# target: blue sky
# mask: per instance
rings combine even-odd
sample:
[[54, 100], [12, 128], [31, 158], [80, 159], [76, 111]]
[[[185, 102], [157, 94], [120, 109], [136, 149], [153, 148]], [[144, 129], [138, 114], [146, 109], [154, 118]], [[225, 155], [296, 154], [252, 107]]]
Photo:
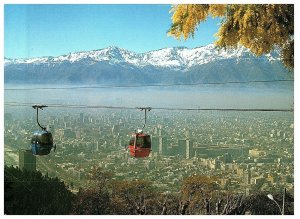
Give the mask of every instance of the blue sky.
[[167, 35], [167, 31], [171, 23], [170, 5], [122, 5], [118, 4], [110, 5], [14, 5], [4, 5], [4, 55], [8, 58], [28, 58], [46, 56], [56, 56], [66, 54], [70, 52], [94, 50], [104, 48], [110, 46], [116, 46], [140, 53], [148, 51], [167, 47], [182, 46], [192, 48], [209, 44], [215, 40], [214, 35], [217, 31], [220, 19], [209, 19], [204, 23], [200, 25], [194, 38], [179, 41]]

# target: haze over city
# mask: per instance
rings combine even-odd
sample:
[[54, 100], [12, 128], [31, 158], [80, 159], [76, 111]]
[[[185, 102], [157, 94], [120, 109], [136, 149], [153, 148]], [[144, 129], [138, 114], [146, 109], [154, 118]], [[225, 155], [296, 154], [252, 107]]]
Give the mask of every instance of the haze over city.
[[[294, 5], [178, 5], [140, 4], [81, 4], [75, 5], [4, 4], [4, 176], [4, 213], [11, 215], [35, 215], [39, 214], [58, 215], [120, 215], [227, 215], [294, 214], [294, 66], [293, 57]], [[270, 33], [268, 44], [263, 40]], [[200, 24], [192, 22], [196, 16]], [[274, 32], [279, 31], [278, 37], [274, 36]], [[259, 18], [252, 14], [256, 10]]]

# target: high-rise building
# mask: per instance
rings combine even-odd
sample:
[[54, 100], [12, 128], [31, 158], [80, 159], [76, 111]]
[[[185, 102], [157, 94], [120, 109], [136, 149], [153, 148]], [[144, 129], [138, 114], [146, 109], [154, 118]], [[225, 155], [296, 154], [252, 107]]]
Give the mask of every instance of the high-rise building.
[[186, 140], [186, 159], [189, 159], [193, 157], [194, 156], [193, 143], [191, 140]]
[[223, 156], [223, 162], [226, 164], [234, 162], [233, 161], [232, 155], [229, 153], [225, 153]]
[[89, 123], [89, 116], [85, 115], [87, 116], [83, 116], [85, 117], [83, 119], [84, 123]]
[[247, 165], [247, 168], [244, 173], [245, 181], [245, 183], [249, 185], [250, 183], [251, 185], [251, 172], [250, 165]]
[[167, 150], [166, 139], [162, 137], [159, 137], [159, 154], [163, 155], [163, 156], [167, 155]]
[[33, 154], [32, 156], [31, 150], [19, 150], [19, 167], [21, 170], [25, 170], [34, 171], [36, 170], [36, 158]]
[[82, 113], [80, 113], [80, 120], [79, 120], [82, 125], [84, 122], [84, 114]]
[[116, 134], [120, 133], [120, 126], [118, 125], [113, 125], [112, 129], [110, 130], [112, 130], [112, 134], [114, 135], [118, 135]]
[[182, 140], [178, 140], [178, 147], [174, 147], [175, 151], [174, 150], [176, 156], [177, 155], [178, 155], [182, 157], [186, 157], [187, 152], [186, 150], [187, 140], [181, 139]]
[[195, 156], [195, 151], [193, 147], [193, 141], [185, 139], [180, 139], [179, 141], [178, 139], [178, 144], [172, 147], [172, 148], [170, 153], [174, 156], [179, 156], [183, 158], [189, 159]]
[[99, 142], [97, 140], [96, 145], [95, 151], [99, 151]]
[[159, 126], [158, 129], [158, 135], [161, 137], [163, 137], [165, 133], [162, 126]]
[[152, 152], [156, 153], [159, 152], [159, 137], [152, 137], [151, 144], [153, 145], [151, 146]]
[[153, 129], [153, 134], [156, 135], [158, 134], [158, 129], [159, 128], [155, 127]]
[[187, 139], [191, 138], [190, 137], [190, 130], [189, 129], [185, 129], [184, 134]]

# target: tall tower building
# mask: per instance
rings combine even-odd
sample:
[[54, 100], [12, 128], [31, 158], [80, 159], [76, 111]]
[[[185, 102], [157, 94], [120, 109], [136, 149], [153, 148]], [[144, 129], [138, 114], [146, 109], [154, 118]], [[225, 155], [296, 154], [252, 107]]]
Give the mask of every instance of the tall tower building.
[[166, 139], [162, 137], [159, 137], [159, 154], [163, 155], [163, 156], [167, 155], [167, 150]]
[[193, 143], [192, 141], [188, 140], [186, 140], [186, 159], [189, 159], [194, 156]]
[[229, 153], [225, 153], [223, 156], [223, 162], [226, 164], [234, 162], [233, 161], [232, 155]]
[[83, 124], [84, 122], [84, 114], [82, 113], [80, 113], [80, 123]]
[[158, 129], [158, 135], [161, 137], [165, 136], [164, 135], [164, 131], [162, 126], [159, 126]]
[[175, 151], [175, 154], [180, 156], [182, 157], [186, 157], [186, 152], [187, 154], [186, 150], [187, 140], [183, 139], [179, 140], [178, 141], [178, 147], [174, 147]]
[[151, 143], [152, 145], [152, 152], [156, 153], [159, 152], [159, 137], [152, 137]]
[[95, 151], [99, 151], [99, 142], [97, 140], [96, 145]]
[[185, 129], [184, 134], [187, 139], [191, 138], [190, 137], [190, 130], [189, 129]]
[[245, 177], [245, 183], [249, 185], [251, 184], [251, 172], [250, 165], [247, 165], [247, 169], [246, 169], [244, 177]]
[[19, 167], [21, 170], [25, 170], [34, 171], [36, 170], [36, 158], [33, 154], [32, 156], [31, 150], [19, 150]]

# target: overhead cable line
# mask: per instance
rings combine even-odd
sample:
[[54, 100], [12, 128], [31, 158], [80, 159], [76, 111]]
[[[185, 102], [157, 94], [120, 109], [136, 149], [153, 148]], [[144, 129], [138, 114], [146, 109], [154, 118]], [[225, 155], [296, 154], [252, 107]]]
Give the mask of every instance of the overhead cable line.
[[[291, 109], [282, 109], [262, 108], [195, 108], [165, 107], [151, 107], [152, 110], [158, 110], [179, 111], [230, 111], [251, 112], [292, 112], [295, 110]], [[48, 107], [59, 108], [76, 108], [97, 109], [118, 109], [125, 110], [140, 109], [143, 107], [137, 107], [117, 106], [93, 105], [79, 105], [59, 104], [47, 104]], [[29, 106], [31, 107], [33, 103], [25, 103], [11, 102], [7, 102], [3, 104], [6, 106]]]
[[[47, 104], [47, 107], [60, 108], [82, 108], [105, 109], [137, 109], [137, 107], [133, 107], [119, 106], [113, 106], [95, 105], [81, 105], [63, 104]], [[10, 106], [31, 106], [35, 103], [25, 103], [11, 102], [7, 102], [3, 105]]]
[[148, 87], [164, 87], [183, 86], [187, 86], [208, 85], [216, 85], [237, 84], [241, 84], [262, 83], [267, 83], [288, 82], [294, 82], [294, 80], [290, 79], [279, 79], [277, 80], [259, 80], [241, 81], [237, 81], [217, 82], [208, 82], [188, 83], [183, 83], [163, 84], [148, 84], [140, 85], [136, 84], [120, 85], [111, 85], [91, 86], [83, 86], [63, 87], [47, 87], [27, 88], [5, 88], [3, 89], [8, 91], [11, 90], [63, 90], [84, 89], [95, 89], [116, 88], [127, 88]]

